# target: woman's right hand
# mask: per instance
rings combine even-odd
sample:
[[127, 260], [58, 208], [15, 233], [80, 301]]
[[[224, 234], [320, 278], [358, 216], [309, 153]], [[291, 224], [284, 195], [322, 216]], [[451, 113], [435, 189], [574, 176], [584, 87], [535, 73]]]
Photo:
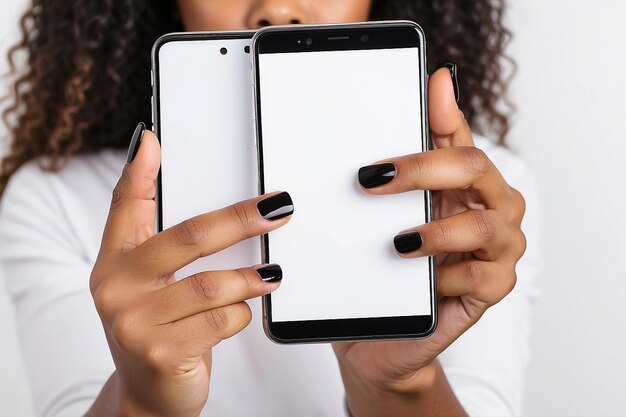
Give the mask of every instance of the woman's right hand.
[[[282, 273], [279, 266], [260, 266], [227, 271], [202, 272], [176, 282], [172, 279], [175, 271], [197, 259], [217, 252], [248, 238], [269, 232], [287, 223], [292, 210], [287, 193], [267, 195], [241, 202], [213, 212], [195, 217], [155, 235], [153, 231], [156, 209], [154, 198], [156, 190], [155, 185], [160, 163], [160, 149], [156, 136], [147, 130], [135, 159], [125, 167], [113, 194], [109, 216], [105, 228], [99, 254], [90, 279], [90, 286], [97, 310], [101, 318], [116, 369], [90, 411], [94, 415], [138, 415], [175, 417], [198, 416], [208, 398], [212, 347], [242, 330], [251, 321], [251, 312], [244, 300], [270, 293], [278, 287]], [[198, 190], [199, 194], [209, 193], [209, 190]]]

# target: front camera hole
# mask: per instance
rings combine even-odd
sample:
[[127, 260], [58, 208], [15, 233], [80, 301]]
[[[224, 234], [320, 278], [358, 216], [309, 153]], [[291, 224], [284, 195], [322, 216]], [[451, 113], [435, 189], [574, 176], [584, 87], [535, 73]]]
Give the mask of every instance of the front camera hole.
[[244, 48], [244, 52], [246, 53], [250, 53], [250, 46], [246, 45]]
[[220, 49], [220, 53], [223, 55], [226, 55], [228, 52], [227, 48], [223, 47]]

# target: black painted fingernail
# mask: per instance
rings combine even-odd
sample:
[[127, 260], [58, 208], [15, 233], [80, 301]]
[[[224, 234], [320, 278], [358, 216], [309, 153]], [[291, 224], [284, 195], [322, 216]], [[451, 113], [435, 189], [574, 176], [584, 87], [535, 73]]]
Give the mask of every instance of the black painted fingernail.
[[137, 126], [132, 136], [130, 144], [128, 149], [127, 160], [127, 164], [130, 164], [135, 158], [140, 146], [146, 127], [144, 123], [140, 122]]
[[422, 238], [420, 234], [416, 232], [409, 232], [405, 233], [401, 233], [394, 237], [394, 245], [397, 251], [402, 254], [407, 254], [418, 250], [422, 245]]
[[460, 94], [458, 82], [458, 70], [456, 64], [450, 63], [444, 64], [444, 66], [449, 69], [451, 74], [456, 102], [458, 103], [460, 99]]
[[281, 281], [283, 276], [282, 269], [278, 264], [270, 264], [256, 270], [261, 279], [265, 282], [274, 282]]
[[265, 219], [273, 221], [273, 220], [277, 220], [290, 215], [294, 212], [294, 208], [292, 200], [290, 196], [287, 192], [281, 192], [281, 193], [257, 202], [257, 207], [259, 212]]
[[366, 166], [359, 169], [358, 176], [360, 184], [366, 189], [370, 189], [376, 187], [381, 186], [390, 182], [396, 177], [396, 168], [394, 164], [390, 163], [385, 163], [383, 164]]

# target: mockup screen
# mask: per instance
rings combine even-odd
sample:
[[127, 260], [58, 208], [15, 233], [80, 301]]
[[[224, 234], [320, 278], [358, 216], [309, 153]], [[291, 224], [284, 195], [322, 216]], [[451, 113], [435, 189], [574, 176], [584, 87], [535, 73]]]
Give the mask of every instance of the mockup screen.
[[265, 53], [259, 55], [259, 113], [262, 136], [263, 178], [266, 192], [287, 190], [293, 199], [295, 211], [289, 223], [269, 235], [269, 260], [281, 265], [284, 275], [281, 286], [271, 297], [272, 317], [273, 322], [431, 315], [431, 287], [428, 258], [404, 259], [395, 253], [393, 237], [403, 230], [425, 223], [424, 191], [414, 191], [396, 195], [374, 196], [363, 191], [358, 182], [358, 169], [382, 159], [422, 152], [422, 126], [420, 102], [420, 54], [417, 48], [311, 52]]

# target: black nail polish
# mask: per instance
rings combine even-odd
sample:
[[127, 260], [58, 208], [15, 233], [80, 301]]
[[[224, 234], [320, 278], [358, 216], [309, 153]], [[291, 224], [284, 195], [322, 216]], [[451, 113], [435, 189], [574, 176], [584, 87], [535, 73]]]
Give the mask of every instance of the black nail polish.
[[422, 245], [422, 238], [420, 234], [416, 232], [409, 232], [405, 233], [402, 233], [394, 237], [394, 245], [397, 251], [402, 254], [407, 254], [418, 250]]
[[458, 70], [456, 64], [450, 63], [444, 64], [444, 66], [449, 69], [451, 74], [456, 102], [458, 103], [460, 99], [460, 94], [458, 82]]
[[274, 282], [281, 281], [283, 276], [282, 269], [278, 264], [270, 264], [256, 270], [261, 279], [265, 282]]
[[364, 188], [369, 189], [376, 187], [381, 186], [390, 182], [396, 177], [396, 169], [393, 163], [383, 163], [385, 164], [373, 165], [360, 168], [358, 174], [359, 182]]
[[127, 160], [127, 164], [132, 163], [139, 149], [146, 127], [144, 123], [140, 122], [137, 126], [132, 136], [130, 144], [128, 149]]
[[257, 204], [258, 211], [266, 220], [277, 220], [290, 215], [294, 212], [294, 208], [292, 200], [290, 196], [286, 191], [260, 201]]

